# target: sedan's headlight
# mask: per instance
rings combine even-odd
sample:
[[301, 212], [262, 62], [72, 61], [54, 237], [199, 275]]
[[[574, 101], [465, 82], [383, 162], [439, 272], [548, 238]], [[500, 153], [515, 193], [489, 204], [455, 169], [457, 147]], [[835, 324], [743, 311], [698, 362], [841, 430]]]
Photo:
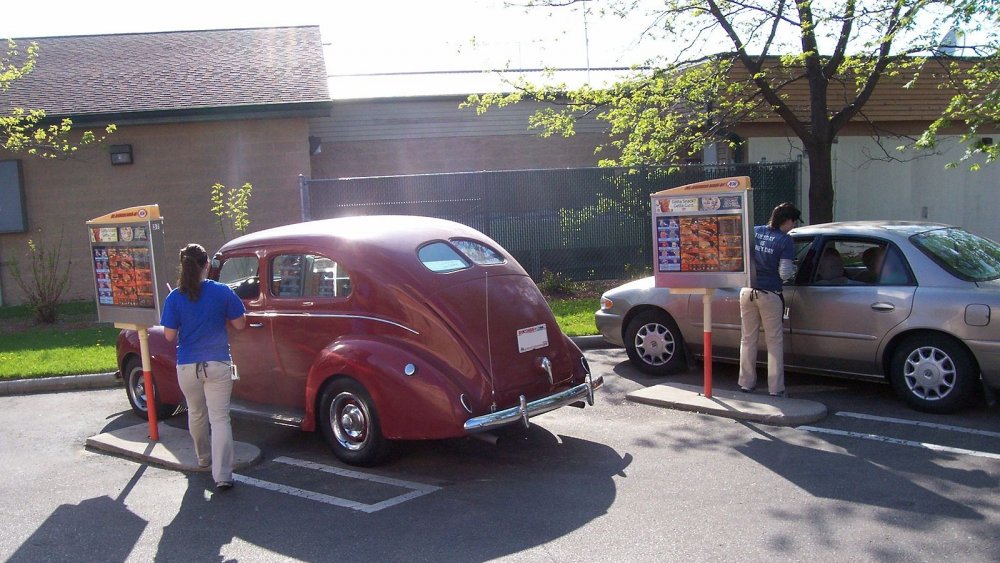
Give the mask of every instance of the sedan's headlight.
[[612, 308], [614, 304], [612, 300], [605, 296], [602, 296], [600, 302], [600, 307], [602, 311], [607, 311]]

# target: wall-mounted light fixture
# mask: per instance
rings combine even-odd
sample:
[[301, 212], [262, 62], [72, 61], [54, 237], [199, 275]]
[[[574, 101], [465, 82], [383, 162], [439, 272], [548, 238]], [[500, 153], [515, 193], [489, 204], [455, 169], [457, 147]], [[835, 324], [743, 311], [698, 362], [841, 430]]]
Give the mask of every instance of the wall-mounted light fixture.
[[309, 155], [315, 155], [321, 153], [322, 149], [321, 138], [317, 136], [308, 136], [309, 146]]
[[119, 165], [132, 164], [133, 162], [132, 146], [129, 144], [121, 144], [119, 145], [111, 145], [109, 149], [110, 153], [111, 163], [113, 165]]

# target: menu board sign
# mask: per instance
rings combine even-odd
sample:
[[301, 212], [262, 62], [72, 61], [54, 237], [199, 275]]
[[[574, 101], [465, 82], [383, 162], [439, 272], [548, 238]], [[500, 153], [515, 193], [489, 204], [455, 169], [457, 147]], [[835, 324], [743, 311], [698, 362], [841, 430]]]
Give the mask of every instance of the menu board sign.
[[159, 215], [158, 206], [152, 205], [121, 210], [87, 222], [90, 244], [99, 321], [153, 326], [159, 322], [161, 304], [166, 293], [156, 283], [157, 275], [165, 271], [158, 266], [163, 253], [163, 221]]
[[712, 288], [746, 286], [749, 280], [748, 247], [749, 234], [748, 210], [752, 209], [749, 178], [740, 177], [708, 181], [658, 192], [652, 195], [653, 236], [654, 244], [654, 272], [657, 287]]

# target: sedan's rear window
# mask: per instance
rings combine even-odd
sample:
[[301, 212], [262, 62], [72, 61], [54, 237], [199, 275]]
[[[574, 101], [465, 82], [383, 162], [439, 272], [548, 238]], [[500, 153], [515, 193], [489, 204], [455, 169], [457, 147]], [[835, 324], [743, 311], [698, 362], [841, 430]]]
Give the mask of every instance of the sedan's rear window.
[[418, 257], [423, 264], [429, 269], [434, 272], [443, 273], [469, 268], [471, 265], [469, 261], [455, 250], [453, 247], [443, 242], [433, 242], [423, 246], [418, 251]]
[[467, 239], [452, 239], [452, 243], [467, 257], [478, 265], [486, 265], [503, 264], [506, 260], [493, 249], [479, 242]]
[[930, 231], [912, 236], [910, 239], [913, 244], [945, 269], [957, 277], [966, 281], [981, 282], [1000, 278], [1000, 245], [992, 241], [957, 228], [947, 228]]

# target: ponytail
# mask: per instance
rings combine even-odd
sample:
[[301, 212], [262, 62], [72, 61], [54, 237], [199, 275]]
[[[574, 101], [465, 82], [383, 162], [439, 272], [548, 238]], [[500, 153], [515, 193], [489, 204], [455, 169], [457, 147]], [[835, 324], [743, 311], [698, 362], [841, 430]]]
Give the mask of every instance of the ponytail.
[[178, 285], [179, 291], [187, 296], [190, 301], [197, 301], [200, 295], [201, 285], [201, 273], [208, 260], [208, 255], [204, 248], [197, 244], [191, 243], [180, 250], [180, 261]]

